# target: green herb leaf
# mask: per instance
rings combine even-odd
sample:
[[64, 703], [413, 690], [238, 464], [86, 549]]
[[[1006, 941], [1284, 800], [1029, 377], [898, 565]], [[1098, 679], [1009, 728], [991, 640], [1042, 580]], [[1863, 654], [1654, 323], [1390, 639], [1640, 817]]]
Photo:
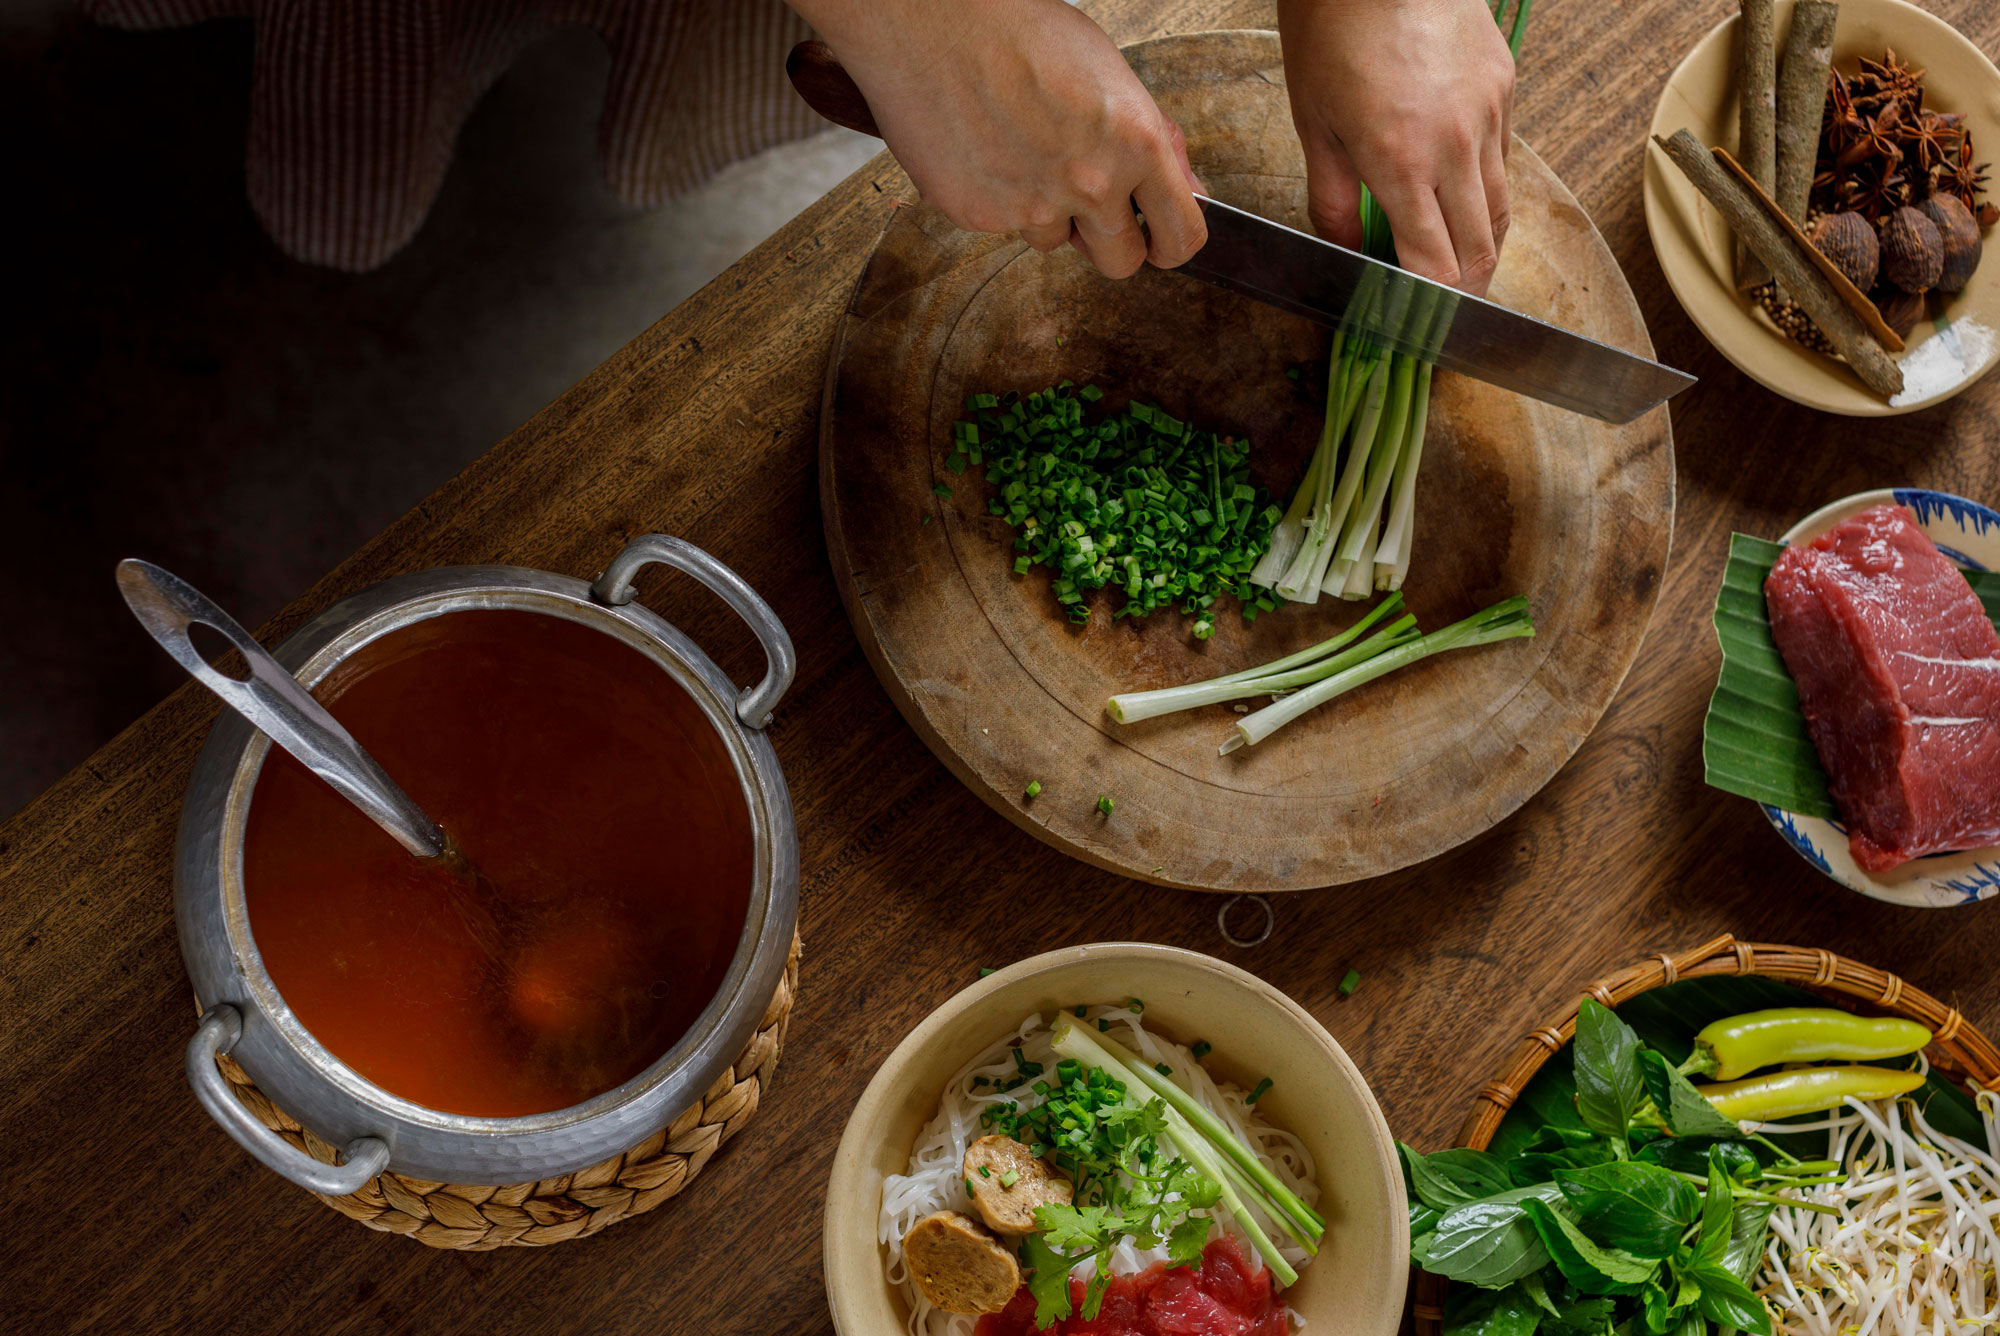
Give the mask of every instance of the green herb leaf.
[[1640, 1062], [1638, 1037], [1608, 1008], [1588, 997], [1580, 1005], [1573, 1048], [1578, 1111], [1586, 1126], [1610, 1138], [1621, 1140], [1629, 1133], [1632, 1117], [1646, 1097]]
[[1079, 1260], [1060, 1255], [1050, 1245], [1043, 1233], [1031, 1233], [1023, 1240], [1023, 1259], [1031, 1271], [1025, 1283], [1036, 1301], [1035, 1323], [1038, 1328], [1051, 1327], [1072, 1313], [1072, 1299], [1068, 1278], [1069, 1269]]
[[1711, 1149], [1709, 1160], [1708, 1183], [1703, 1199], [1699, 1233], [1695, 1245], [1695, 1259], [1708, 1264], [1722, 1263], [1730, 1241], [1732, 1220], [1734, 1213], [1734, 1184], [1724, 1156], [1719, 1147]]
[[1190, 1215], [1173, 1228], [1166, 1241], [1170, 1263], [1177, 1264], [1194, 1264], [1200, 1261], [1212, 1219], [1204, 1215]]
[[1616, 1161], [1620, 1158], [1613, 1140], [1586, 1129], [1546, 1126], [1539, 1129], [1525, 1150], [1505, 1162], [1511, 1183], [1522, 1185], [1551, 1181], [1558, 1170], [1584, 1168]]
[[1729, 1239], [1721, 1261], [1722, 1267], [1746, 1283], [1757, 1272], [1764, 1256], [1768, 1222], [1775, 1206], [1766, 1202], [1739, 1202], [1732, 1213]]
[[1701, 1286], [1700, 1307], [1702, 1314], [1714, 1323], [1758, 1336], [1772, 1336], [1769, 1314], [1761, 1300], [1734, 1274], [1723, 1267], [1710, 1264], [1696, 1264], [1687, 1274]]
[[1639, 1162], [1619, 1162], [1578, 1170], [1557, 1171], [1555, 1180], [1591, 1238], [1639, 1257], [1657, 1259], [1670, 1255], [1686, 1227], [1696, 1219], [1702, 1208], [1701, 1200], [1685, 1179], [1666, 1169]]
[[1659, 1270], [1660, 1262], [1596, 1243], [1566, 1213], [1546, 1200], [1531, 1197], [1520, 1204], [1546, 1250], [1566, 1279], [1580, 1291], [1593, 1294], [1634, 1293]]
[[1533, 1336], [1544, 1315], [1535, 1303], [1517, 1284], [1500, 1290], [1480, 1290], [1463, 1287], [1454, 1288], [1447, 1296], [1444, 1328], [1445, 1336]]
[[1650, 1098], [1676, 1136], [1736, 1138], [1742, 1134], [1734, 1123], [1717, 1112], [1714, 1106], [1658, 1051], [1648, 1048], [1640, 1052], [1642, 1074]]
[[1551, 1259], [1524, 1207], [1528, 1201], [1560, 1199], [1560, 1190], [1552, 1183], [1516, 1189], [1455, 1208], [1442, 1216], [1419, 1254], [1413, 1247], [1413, 1261], [1422, 1268], [1449, 1278], [1488, 1288], [1498, 1288], [1546, 1266]]
[[1514, 1186], [1500, 1161], [1480, 1150], [1451, 1149], [1424, 1156], [1399, 1141], [1397, 1147], [1410, 1189], [1423, 1203], [1441, 1211], [1506, 1192]]

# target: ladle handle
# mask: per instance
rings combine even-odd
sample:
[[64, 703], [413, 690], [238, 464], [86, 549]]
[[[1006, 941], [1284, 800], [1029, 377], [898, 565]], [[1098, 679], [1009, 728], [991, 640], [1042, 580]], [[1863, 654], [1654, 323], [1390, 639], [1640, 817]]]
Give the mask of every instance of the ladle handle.
[[235, 1095], [217, 1067], [216, 1057], [230, 1052], [242, 1036], [242, 1017], [237, 1008], [221, 1003], [205, 1012], [186, 1052], [186, 1072], [199, 1103], [231, 1137], [260, 1162], [299, 1186], [329, 1196], [347, 1196], [361, 1189], [386, 1168], [391, 1155], [387, 1142], [375, 1136], [354, 1139], [345, 1149], [345, 1164], [328, 1166], [295, 1147], [264, 1126]]
[[[441, 856], [446, 846], [444, 833], [316, 699], [226, 612], [186, 582], [152, 563], [127, 558], [117, 567], [117, 580], [124, 598], [144, 628], [191, 675], [364, 812], [413, 855], [428, 858]], [[246, 679], [233, 678], [210, 665], [190, 639], [189, 628], [197, 624], [211, 628], [242, 653], [251, 671]]]
[[591, 586], [593, 597], [610, 606], [624, 606], [634, 598], [633, 578], [647, 565], [656, 563], [670, 566], [694, 577], [727, 603], [751, 627], [766, 651], [769, 667], [763, 681], [739, 694], [735, 716], [747, 728], [762, 729], [769, 721], [778, 702], [795, 678], [796, 660], [792, 640], [772, 609], [738, 574], [705, 551], [681, 539], [661, 534], [646, 534], [629, 542]]

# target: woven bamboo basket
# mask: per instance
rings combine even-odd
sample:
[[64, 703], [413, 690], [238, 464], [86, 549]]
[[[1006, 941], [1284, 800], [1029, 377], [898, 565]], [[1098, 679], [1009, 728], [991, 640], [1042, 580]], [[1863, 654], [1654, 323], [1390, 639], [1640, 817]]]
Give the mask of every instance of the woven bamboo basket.
[[[1683, 954], [1651, 956], [1589, 985], [1555, 1020], [1525, 1037], [1496, 1078], [1481, 1089], [1458, 1135], [1458, 1145], [1485, 1150], [1508, 1110], [1544, 1062], [1568, 1043], [1574, 1034], [1578, 1004], [1584, 995], [1612, 1008], [1643, 992], [1685, 979], [1719, 975], [1757, 975], [1809, 989], [1863, 1014], [1897, 1016], [1918, 1021], [1934, 1033], [1926, 1054], [1933, 1068], [1972, 1088], [2000, 1089], [2000, 1050], [1954, 1007], [1950, 1007], [1892, 975], [1821, 949], [1743, 942], [1725, 935]], [[1449, 1281], [1417, 1269], [1413, 1310], [1417, 1336], [1440, 1336]]]
[[[649, 1211], [681, 1192], [721, 1146], [735, 1136], [754, 1115], [777, 1067], [794, 1001], [801, 945], [795, 935], [784, 974], [759, 1023], [759, 1028], [731, 1068], [723, 1071], [711, 1088], [670, 1123], [627, 1151], [574, 1173], [534, 1182], [502, 1186], [446, 1184], [385, 1171], [351, 1196], [314, 1195], [327, 1206], [373, 1229], [402, 1235], [434, 1248], [478, 1251], [507, 1246], [541, 1246], [589, 1236], [621, 1220]], [[265, 1126], [324, 1163], [334, 1164], [339, 1150], [299, 1124], [270, 1101], [230, 1057], [217, 1059], [236, 1096]], [[270, 1176], [272, 1191], [293, 1192], [292, 1186]]]

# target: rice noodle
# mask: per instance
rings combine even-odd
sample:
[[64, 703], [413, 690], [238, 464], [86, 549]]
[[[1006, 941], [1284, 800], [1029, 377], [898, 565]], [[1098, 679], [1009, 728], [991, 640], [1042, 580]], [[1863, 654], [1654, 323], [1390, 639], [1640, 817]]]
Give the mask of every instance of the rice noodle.
[[[1781, 1206], [1772, 1213], [1765, 1259], [1754, 1286], [1775, 1307], [1774, 1336], [1981, 1336], [2000, 1328], [2000, 1093], [1988, 1091], [1977, 1096], [1987, 1142], [1983, 1148], [1939, 1133], [1908, 1098], [1865, 1103], [1851, 1098], [1822, 1125], [1829, 1134], [1828, 1157], [1843, 1167], [1844, 1181], [1795, 1190], [1799, 1199], [1835, 1208], [1834, 1215]], [[1765, 1132], [1794, 1133], [1797, 1124], [1749, 1124]]]
[[[963, 1186], [963, 1161], [968, 1144], [992, 1130], [980, 1126], [981, 1111], [1009, 1100], [1026, 1109], [1043, 1101], [1026, 1083], [1011, 1092], [1000, 1089], [1019, 1074], [1011, 1050], [1021, 1047], [1024, 1060], [1042, 1064], [1051, 1074], [1060, 1059], [1053, 1051], [1051, 1025], [1038, 1014], [1024, 1019], [1011, 1038], [991, 1047], [960, 1071], [949, 1084], [937, 1114], [916, 1138], [907, 1173], [885, 1177], [878, 1230], [888, 1254], [887, 1278], [903, 1292], [910, 1314], [907, 1326], [910, 1336], [974, 1336], [976, 1318], [933, 1308], [912, 1282], [901, 1250], [903, 1237], [919, 1218], [941, 1209], [977, 1214]], [[1238, 1086], [1216, 1082], [1186, 1048], [1147, 1032], [1129, 1006], [1090, 1007], [1084, 1020], [1109, 1022], [1108, 1035], [1153, 1064], [1164, 1063], [1172, 1069], [1172, 1080], [1220, 1120], [1307, 1205], [1318, 1203], [1315, 1164], [1298, 1138], [1261, 1120]], [[1168, 1258], [1166, 1248], [1140, 1249], [1129, 1236], [1120, 1241], [1110, 1263], [1113, 1275], [1134, 1274]], [[1309, 1257], [1259, 1212], [1257, 1217], [1295, 1269], [1303, 1269]], [[1237, 1232], [1226, 1208], [1220, 1205], [1205, 1213], [1216, 1222], [1210, 1233]], [[1095, 1274], [1094, 1261], [1086, 1260], [1072, 1270], [1072, 1276], [1086, 1279]]]

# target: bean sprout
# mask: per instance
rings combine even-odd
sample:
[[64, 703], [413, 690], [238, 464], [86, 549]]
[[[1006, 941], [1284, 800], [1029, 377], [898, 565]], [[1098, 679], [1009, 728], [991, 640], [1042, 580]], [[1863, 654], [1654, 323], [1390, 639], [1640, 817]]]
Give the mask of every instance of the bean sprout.
[[[1813, 1129], [1829, 1133], [1828, 1157], [1843, 1166], [1844, 1181], [1798, 1189], [1799, 1200], [1833, 1208], [1835, 1215], [1780, 1205], [1771, 1216], [1765, 1258], [1755, 1286], [1775, 1309], [1774, 1336], [1987, 1336], [2000, 1328], [2000, 1092], [1984, 1091], [1977, 1098], [1987, 1145], [1976, 1146], [1936, 1131], [1909, 1099], [1862, 1103], [1852, 1098]], [[1745, 1124], [1751, 1131], [1797, 1133], [1797, 1124]]]

